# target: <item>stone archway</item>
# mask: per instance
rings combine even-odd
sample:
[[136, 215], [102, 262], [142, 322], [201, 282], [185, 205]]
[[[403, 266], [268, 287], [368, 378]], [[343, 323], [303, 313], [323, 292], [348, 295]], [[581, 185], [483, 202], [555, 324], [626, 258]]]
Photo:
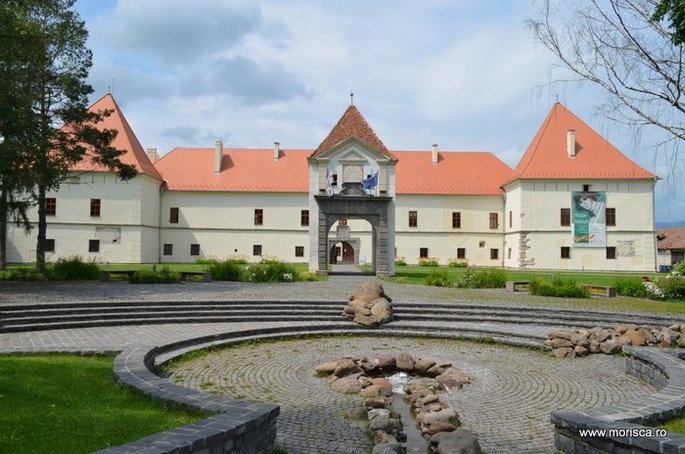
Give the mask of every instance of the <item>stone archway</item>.
[[[328, 235], [333, 224], [342, 218], [357, 218], [364, 219], [372, 225], [372, 246], [371, 263], [373, 271], [377, 276], [388, 276], [392, 274], [394, 257], [394, 237], [388, 228], [391, 217], [390, 210], [394, 209], [392, 197], [335, 195], [330, 196], [314, 195], [318, 208], [317, 273], [327, 275], [331, 244]], [[358, 261], [359, 256], [357, 253], [354, 259]]]

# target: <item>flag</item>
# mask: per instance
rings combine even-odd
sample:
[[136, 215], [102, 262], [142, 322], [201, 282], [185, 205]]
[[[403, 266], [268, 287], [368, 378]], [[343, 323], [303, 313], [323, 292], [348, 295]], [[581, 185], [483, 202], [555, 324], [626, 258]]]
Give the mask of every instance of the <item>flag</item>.
[[375, 173], [369, 176], [365, 179], [362, 181], [363, 187], [366, 190], [370, 190], [374, 188], [378, 185], [378, 171], [375, 172]]

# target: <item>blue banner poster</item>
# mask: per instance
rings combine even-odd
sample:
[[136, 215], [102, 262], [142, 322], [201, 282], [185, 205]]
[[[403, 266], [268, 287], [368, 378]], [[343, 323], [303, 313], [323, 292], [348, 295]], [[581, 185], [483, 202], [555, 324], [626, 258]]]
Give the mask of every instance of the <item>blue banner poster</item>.
[[573, 243], [573, 247], [606, 247], [606, 192], [573, 192], [572, 194]]

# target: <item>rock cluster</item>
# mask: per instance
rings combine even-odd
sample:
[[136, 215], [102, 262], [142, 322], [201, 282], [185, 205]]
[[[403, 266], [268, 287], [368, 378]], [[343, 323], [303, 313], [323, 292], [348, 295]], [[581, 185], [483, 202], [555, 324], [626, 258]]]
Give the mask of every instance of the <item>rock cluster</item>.
[[422, 376], [411, 380], [402, 389], [407, 395], [424, 437], [428, 440], [433, 451], [442, 453], [455, 452], [477, 454], [481, 452], [476, 435], [460, 427], [459, 416], [455, 410], [440, 401], [438, 391], [451, 392], [470, 382], [469, 377], [449, 362], [413, 357], [405, 353], [394, 355], [382, 355], [372, 358], [361, 356], [356, 357], [348, 356], [324, 362], [316, 366], [316, 372], [321, 375], [327, 375], [331, 387], [334, 391], [346, 393], [358, 393], [365, 397], [363, 406], [348, 412], [348, 417], [356, 419], [367, 419], [374, 444], [373, 453], [404, 453], [405, 449], [402, 444], [406, 439], [401, 420], [392, 409], [393, 386], [388, 379], [378, 376], [383, 375], [387, 376], [400, 372]]
[[376, 281], [372, 281], [359, 286], [356, 290], [349, 295], [349, 302], [343, 311], [342, 316], [364, 326], [375, 327], [393, 320], [393, 312], [391, 304], [392, 299], [386, 295], [381, 284]]
[[592, 353], [617, 354], [621, 349], [622, 345], [642, 346], [657, 345], [667, 348], [672, 347], [685, 347], [685, 324], [677, 324], [667, 327], [636, 325], [617, 325], [612, 328], [595, 327], [591, 329], [561, 330], [550, 332], [544, 345], [552, 349], [553, 355], [560, 358], [567, 357], [585, 356]]

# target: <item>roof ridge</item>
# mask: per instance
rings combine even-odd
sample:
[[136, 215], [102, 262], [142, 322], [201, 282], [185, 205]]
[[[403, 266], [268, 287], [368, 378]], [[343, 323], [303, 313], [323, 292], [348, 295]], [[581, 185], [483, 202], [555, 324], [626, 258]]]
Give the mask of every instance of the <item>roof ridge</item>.
[[374, 150], [394, 160], [395, 158], [375, 132], [366, 119], [354, 104], [350, 104], [338, 121], [318, 147], [313, 152], [309, 157], [316, 157], [328, 151], [349, 137], [354, 137], [361, 141]]

